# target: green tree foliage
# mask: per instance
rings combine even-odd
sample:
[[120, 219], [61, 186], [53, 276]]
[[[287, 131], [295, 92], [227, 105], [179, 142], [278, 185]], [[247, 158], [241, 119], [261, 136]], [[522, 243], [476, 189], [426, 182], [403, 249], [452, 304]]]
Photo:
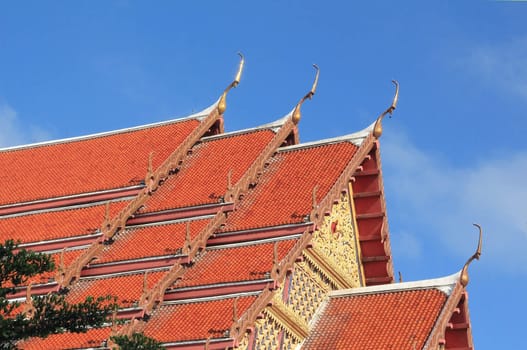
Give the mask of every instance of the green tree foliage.
[[11, 349], [16, 347], [16, 342], [31, 337], [45, 337], [51, 334], [67, 331], [76, 332], [84, 332], [91, 327], [98, 327], [108, 320], [109, 315], [116, 306], [114, 298], [109, 296], [96, 298], [89, 297], [83, 302], [76, 304], [71, 304], [66, 301], [64, 295], [54, 294], [38, 297], [33, 297], [32, 301], [34, 309], [31, 317], [19, 311], [20, 303], [8, 301], [7, 295], [16, 291], [16, 286], [24, 283], [29, 278], [38, 274], [54, 270], [54, 264], [49, 255], [18, 249], [17, 245], [13, 240], [9, 240], [0, 245], [0, 349]]
[[114, 343], [118, 345], [120, 349], [127, 350], [156, 350], [163, 349], [161, 343], [140, 333], [133, 333], [131, 337], [125, 336], [115, 336], [110, 338]]

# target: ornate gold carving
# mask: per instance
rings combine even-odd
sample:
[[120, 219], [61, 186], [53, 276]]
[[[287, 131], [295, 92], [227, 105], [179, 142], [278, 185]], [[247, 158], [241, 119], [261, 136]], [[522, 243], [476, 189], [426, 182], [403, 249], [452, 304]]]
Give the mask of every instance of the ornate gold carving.
[[392, 83], [395, 85], [396, 89], [394, 97], [392, 101], [392, 103], [377, 119], [374, 126], [373, 134], [375, 138], [379, 138], [382, 134], [382, 121], [384, 117], [388, 114], [392, 115], [393, 112], [396, 108], [398, 100], [399, 92], [399, 85], [397, 81], [392, 79]]
[[248, 349], [251, 336], [252, 335], [248, 332], [246, 332], [244, 336], [239, 342], [236, 347], [236, 349]]
[[263, 312], [267, 315], [274, 321], [279, 324], [284, 331], [295, 338], [299, 342], [306, 338], [308, 333], [308, 326], [306, 321], [287, 306], [283, 302], [280, 294], [276, 293], [273, 298], [272, 305], [267, 307]]
[[313, 239], [314, 244], [312, 248], [306, 249], [305, 254], [308, 259], [314, 264], [318, 265], [322, 272], [340, 288], [350, 288], [359, 287], [361, 283], [359, 269], [357, 245], [351, 207], [349, 199], [346, 193], [341, 193], [340, 200], [334, 204], [332, 210], [329, 215], [324, 218], [324, 222], [314, 234]]
[[460, 277], [460, 283], [465, 287], [468, 285], [469, 281], [468, 268], [470, 264], [474, 259], [479, 260], [480, 256], [481, 256], [482, 244], [482, 229], [480, 225], [475, 223], [473, 225], [479, 229], [479, 239], [477, 249], [475, 253], [468, 259], [463, 268]]
[[288, 303], [294, 312], [298, 314], [307, 323], [311, 320], [318, 307], [327, 295], [331, 288], [329, 280], [324, 281], [324, 278], [314, 271], [314, 267], [309, 265], [307, 262], [300, 262], [295, 265], [295, 269], [292, 277], [291, 290]]
[[279, 341], [279, 337], [282, 330], [278, 323], [274, 322], [270, 317], [266, 317], [262, 319], [255, 322], [255, 349], [263, 349], [274, 350], [278, 348]]
[[300, 120], [301, 118], [301, 111], [300, 109], [302, 105], [306, 99], [312, 99], [312, 96], [315, 94], [318, 83], [319, 75], [320, 71], [317, 65], [313, 63], [313, 66], [316, 70], [316, 75], [311, 89], [297, 104], [295, 108], [293, 113], [292, 120], [296, 126]]
[[282, 350], [290, 350], [297, 349], [299, 343], [295, 338], [290, 335], [286, 333], [283, 337], [282, 340]]
[[233, 81], [224, 91], [221, 97], [217, 108], [220, 115], [225, 113], [226, 108], [226, 98], [227, 94], [233, 87], [237, 87], [240, 81], [244, 65], [244, 57], [239, 51], [238, 54], [240, 57], [240, 61], [237, 73]]

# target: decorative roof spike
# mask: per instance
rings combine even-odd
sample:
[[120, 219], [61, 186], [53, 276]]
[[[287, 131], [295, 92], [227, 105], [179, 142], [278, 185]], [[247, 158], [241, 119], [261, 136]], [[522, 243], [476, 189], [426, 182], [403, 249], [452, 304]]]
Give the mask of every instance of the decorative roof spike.
[[278, 263], [278, 242], [275, 242], [273, 246], [273, 263], [274, 267], [276, 267]]
[[226, 109], [226, 98], [227, 94], [233, 87], [237, 87], [240, 81], [243, 70], [244, 64], [244, 57], [242, 53], [238, 52], [239, 57], [240, 55], [240, 61], [237, 73], [234, 79], [230, 85], [225, 89], [222, 95], [218, 104], [218, 111], [220, 115], [224, 113]]
[[148, 273], [147, 271], [144, 272], [143, 287], [143, 293], [145, 293], [148, 289], [148, 285], [147, 281]]
[[64, 256], [66, 248], [65, 246], [61, 251], [59, 263], [58, 273], [63, 273], [65, 270], [65, 265]]
[[316, 209], [317, 207], [317, 198], [318, 184], [314, 186], [312, 192], [312, 209]]
[[117, 316], [117, 310], [115, 307], [112, 313], [111, 324], [111, 330], [115, 332], [117, 328], [116, 318]]
[[392, 103], [377, 119], [374, 126], [373, 135], [377, 138], [379, 138], [382, 134], [383, 129], [382, 128], [382, 120], [388, 113], [391, 116], [397, 105], [399, 94], [399, 84], [396, 80], [392, 80], [392, 83], [395, 85], [396, 89], [394, 97], [392, 101]]
[[232, 188], [232, 172], [233, 172], [232, 168], [231, 168], [228, 173], [227, 176], [227, 191], [230, 191]]
[[105, 206], [105, 211], [104, 224], [103, 224], [105, 228], [109, 229], [111, 225], [110, 208], [110, 202], [107, 202]]
[[301, 113], [300, 109], [302, 104], [303, 104], [306, 99], [312, 99], [313, 95], [315, 94], [318, 83], [319, 75], [320, 71], [319, 67], [315, 64], [313, 64], [313, 66], [316, 70], [315, 80], [314, 81], [311, 89], [297, 104], [293, 112], [292, 120], [296, 126], [300, 120], [301, 118]]
[[236, 322], [238, 319], [238, 299], [239, 299], [238, 297], [234, 299], [233, 308], [233, 322]]
[[153, 159], [153, 151], [149, 152], [147, 172], [145, 178], [145, 184], [149, 194], [153, 193], [154, 187], [154, 180]]
[[190, 251], [191, 245], [190, 225], [190, 221], [187, 221], [186, 226], [185, 246], [185, 253], [187, 253]]
[[35, 312], [35, 308], [33, 302], [33, 300], [31, 294], [32, 283], [30, 282], [27, 287], [26, 290], [26, 296], [24, 310], [25, 313], [28, 318], [33, 318]]
[[32, 283], [30, 282], [26, 288], [26, 303], [32, 303], [31, 292], [32, 287]]
[[460, 277], [460, 283], [465, 287], [468, 285], [469, 281], [468, 268], [471, 262], [475, 259], [479, 260], [480, 256], [481, 256], [482, 244], [482, 229], [480, 225], [476, 223], [472, 224], [479, 229], [479, 239], [477, 249], [475, 253], [469, 258], [463, 267]]
[[150, 178], [153, 174], [153, 152], [152, 150], [149, 154], [148, 164], [148, 168], [147, 173], [148, 171], [148, 175]]
[[401, 271], [398, 271], [399, 279], [399, 283], [402, 283], [403, 281], [403, 279]]

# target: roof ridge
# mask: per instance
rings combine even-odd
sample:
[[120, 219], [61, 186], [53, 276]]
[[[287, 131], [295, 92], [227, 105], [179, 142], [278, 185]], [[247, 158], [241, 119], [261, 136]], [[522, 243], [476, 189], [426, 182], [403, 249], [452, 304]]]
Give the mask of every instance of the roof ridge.
[[20, 145], [7, 147], [4, 148], [0, 147], [0, 153], [9, 152], [33, 148], [67, 143], [92, 139], [137, 131], [162, 126], [178, 123], [193, 119], [202, 120], [216, 108], [219, 102], [219, 99], [208, 107], [200, 111], [183, 117], [157, 122], [131, 127], [85, 135], [59, 139]]
[[447, 295], [450, 295], [454, 287], [459, 280], [461, 270], [453, 274], [439, 278], [396, 283], [363, 287], [334, 291], [330, 292], [330, 297], [341, 297], [374, 294], [379, 294], [406, 291], [429, 289], [437, 289]]
[[219, 139], [229, 137], [265, 130], [271, 129], [272, 131], [276, 133], [278, 129], [284, 125], [287, 121], [290, 116], [292, 115], [293, 111], [291, 111], [283, 117], [272, 122], [261, 125], [254, 127], [222, 133], [222, 134], [213, 135], [201, 138], [200, 141], [206, 141]]
[[319, 140], [282, 147], [278, 149], [281, 152], [314, 147], [319, 146], [328, 145], [336, 143], [345, 142], [350, 142], [357, 146], [357, 147], [361, 146], [363, 142], [369, 134], [373, 131], [375, 122], [367, 127], [359, 131], [350, 134]]

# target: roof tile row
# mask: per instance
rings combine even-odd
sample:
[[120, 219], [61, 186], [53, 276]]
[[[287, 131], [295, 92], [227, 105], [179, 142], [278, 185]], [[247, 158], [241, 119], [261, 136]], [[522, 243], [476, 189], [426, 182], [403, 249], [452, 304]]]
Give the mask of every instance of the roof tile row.
[[18, 149], [0, 151], [0, 182], [10, 185], [0, 187], [0, 205], [29, 201], [130, 186], [144, 180], [148, 164], [149, 156], [152, 151], [154, 168], [161, 164], [185, 138], [200, 124], [195, 118], [183, 121], [103, 136]]

